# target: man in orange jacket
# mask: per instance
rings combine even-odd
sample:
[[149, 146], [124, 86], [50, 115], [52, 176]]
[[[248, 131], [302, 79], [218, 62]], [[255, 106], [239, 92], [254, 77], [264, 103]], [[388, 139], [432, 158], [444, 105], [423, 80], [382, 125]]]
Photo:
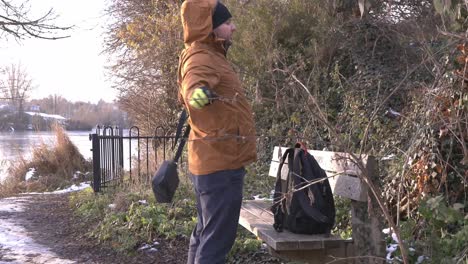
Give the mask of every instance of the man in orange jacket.
[[226, 57], [227, 51], [232, 42], [232, 35], [236, 29], [231, 19], [231, 14], [223, 4], [214, 0], [187, 0], [182, 4], [181, 15], [184, 32], [185, 49], [181, 52], [178, 77], [180, 89], [178, 98], [185, 106], [190, 116], [189, 121], [192, 130], [189, 136], [188, 151], [189, 170], [196, 194], [197, 202], [198, 223], [191, 236], [189, 250], [188, 263], [207, 264], [225, 263], [225, 259], [235, 240], [242, 199], [242, 191], [245, 172], [244, 166], [256, 160], [255, 130], [252, 111], [238, 77]]

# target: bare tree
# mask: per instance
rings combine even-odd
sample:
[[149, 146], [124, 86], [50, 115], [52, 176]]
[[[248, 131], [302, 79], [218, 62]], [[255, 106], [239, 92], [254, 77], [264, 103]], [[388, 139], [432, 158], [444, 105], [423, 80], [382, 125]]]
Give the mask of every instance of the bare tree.
[[30, 37], [53, 40], [70, 37], [67, 35], [60, 35], [56, 32], [65, 31], [72, 27], [63, 27], [57, 26], [52, 23], [57, 17], [51, 9], [41, 16], [34, 18], [29, 17], [30, 11], [27, 0], [20, 4], [13, 4], [11, 0], [0, 0], [0, 38], [5, 38], [9, 36], [12, 36], [17, 39], [22, 39]]
[[112, 0], [107, 12], [112, 16], [112, 21], [108, 26], [105, 51], [111, 58], [110, 68], [115, 87], [119, 92], [119, 106], [129, 114], [142, 131], [153, 133], [155, 128], [159, 126], [170, 127], [175, 119], [179, 112], [177, 98], [177, 84], [176, 80], [178, 60], [178, 54], [183, 46], [180, 16], [180, 1], [168, 0], [155, 1], [147, 0]]
[[1, 99], [8, 100], [12, 106], [14, 106], [17, 110], [19, 115], [23, 113], [24, 109], [24, 102], [29, 96], [33, 88], [32, 79], [28, 75], [25, 69], [19, 64], [12, 64], [9, 66], [7, 66], [0, 69], [0, 93]]

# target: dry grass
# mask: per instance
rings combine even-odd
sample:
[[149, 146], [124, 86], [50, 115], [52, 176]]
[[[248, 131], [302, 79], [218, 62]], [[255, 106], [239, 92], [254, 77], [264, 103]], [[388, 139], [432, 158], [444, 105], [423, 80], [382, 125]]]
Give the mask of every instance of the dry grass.
[[[17, 193], [21, 192], [20, 184], [21, 180], [19, 178], [10, 176], [0, 183], [0, 198], [5, 197], [11, 196]], [[10, 164], [11, 168], [7, 171], [11, 171], [10, 170], [13, 166], [17, 168], [21, 167], [25, 167], [26, 162], [23, 157], [20, 157], [14, 162]], [[7, 165], [6, 161], [1, 165], [3, 166]]]
[[[59, 126], [52, 127], [56, 137], [56, 143], [53, 145], [44, 142], [33, 150], [31, 160], [26, 160], [22, 157], [20, 157], [12, 163], [8, 170], [8, 176], [4, 182], [0, 183], [0, 197], [10, 196], [21, 192], [42, 191], [47, 191], [56, 189], [70, 184], [72, 180], [74, 172], [79, 171], [88, 171], [92, 168], [90, 162], [86, 161], [80, 153], [77, 148], [70, 140], [63, 128]], [[34, 168], [38, 176], [33, 180], [25, 181], [25, 176], [30, 168]]]

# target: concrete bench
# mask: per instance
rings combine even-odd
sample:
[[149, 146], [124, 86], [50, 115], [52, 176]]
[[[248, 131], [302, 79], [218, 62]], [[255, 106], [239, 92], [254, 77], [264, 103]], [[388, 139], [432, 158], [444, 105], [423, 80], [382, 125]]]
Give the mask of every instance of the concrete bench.
[[[327, 173], [332, 190], [335, 195], [351, 199], [352, 209], [352, 239], [345, 240], [333, 235], [309, 235], [295, 234], [285, 230], [280, 233], [276, 232], [273, 227], [273, 215], [270, 210], [273, 201], [247, 200], [243, 202], [239, 223], [266, 243], [271, 254], [292, 261], [305, 261], [309, 263], [325, 263], [342, 258], [348, 258], [335, 263], [383, 263], [382, 261], [368, 256], [385, 257], [385, 248], [381, 232], [381, 215], [376, 205], [372, 207], [373, 202], [368, 203], [368, 193], [367, 186], [361, 182], [358, 175], [362, 173], [358, 166], [351, 161], [349, 154], [343, 153], [324, 151], [308, 150], [313, 155], [320, 165]], [[275, 147], [272, 160], [270, 165], [269, 176], [276, 177], [279, 166], [279, 161], [286, 147]], [[377, 165], [374, 158], [370, 156], [360, 156], [370, 178], [377, 176]], [[282, 179], [286, 179], [288, 172], [288, 167], [284, 165], [281, 173]]]

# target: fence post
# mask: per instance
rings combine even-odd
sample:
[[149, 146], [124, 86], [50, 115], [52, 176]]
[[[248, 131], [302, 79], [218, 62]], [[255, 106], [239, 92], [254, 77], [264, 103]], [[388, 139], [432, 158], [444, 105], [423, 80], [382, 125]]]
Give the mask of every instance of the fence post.
[[119, 152], [119, 171], [121, 177], [121, 181], [123, 181], [124, 175], [124, 161], [123, 154], [124, 156], [123, 147], [123, 129], [121, 128], [119, 128], [119, 148], [118, 146]]
[[101, 167], [100, 160], [100, 146], [99, 141], [98, 134], [91, 134], [90, 136], [90, 140], [92, 140], [92, 148], [93, 156], [92, 154], [93, 160], [93, 186], [94, 192], [99, 192], [101, 188], [101, 174], [100, 165]]

